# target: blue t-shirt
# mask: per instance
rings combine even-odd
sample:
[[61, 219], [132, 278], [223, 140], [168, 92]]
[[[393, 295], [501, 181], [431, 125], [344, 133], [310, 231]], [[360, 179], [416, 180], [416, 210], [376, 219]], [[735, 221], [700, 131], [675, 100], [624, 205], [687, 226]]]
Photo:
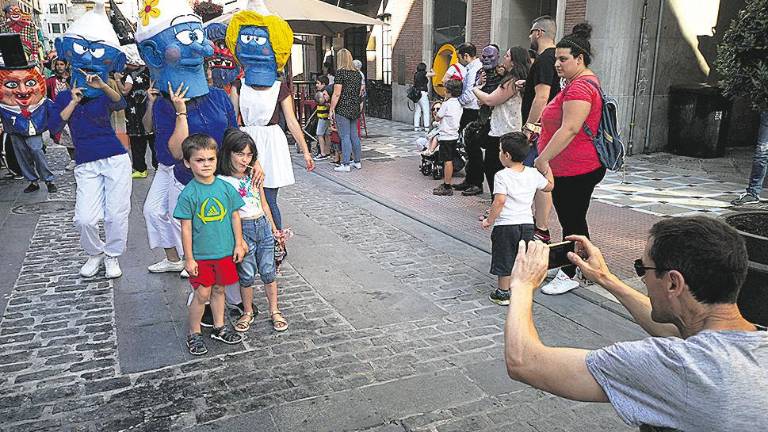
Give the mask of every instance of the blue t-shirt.
[[0, 117], [5, 131], [10, 134], [20, 135], [26, 137], [36, 135], [40, 135], [48, 129], [50, 110], [52, 104], [50, 100], [45, 98], [42, 103], [31, 112], [29, 119], [22, 115], [18, 107], [12, 107], [0, 106]]
[[234, 254], [235, 240], [232, 225], [232, 212], [236, 211], [245, 204], [234, 186], [216, 177], [212, 184], [205, 184], [193, 179], [182, 191], [173, 214], [175, 219], [192, 220], [192, 246], [194, 258], [198, 260], [209, 260], [220, 259]]
[[[85, 98], [77, 105], [68, 122], [70, 129], [75, 150], [75, 162], [81, 164], [107, 158], [128, 152], [119, 140], [110, 122], [111, 112], [125, 109], [127, 105], [123, 97], [117, 102], [113, 102], [105, 93], [95, 98]], [[52, 135], [62, 130], [66, 123], [61, 117], [61, 111], [72, 101], [72, 95], [69, 89], [57, 94], [56, 99], [53, 103], [49, 120], [49, 129]]]
[[[225, 130], [232, 127], [237, 127], [237, 119], [231, 102], [228, 95], [223, 89], [211, 88], [208, 94], [190, 100], [187, 104], [187, 121], [190, 135], [200, 133], [211, 136], [220, 148]], [[166, 96], [156, 100], [153, 110], [153, 122], [155, 133], [155, 143], [158, 161], [164, 165], [169, 166], [174, 165], [174, 173], [177, 180], [183, 184], [189, 183], [193, 176], [190, 170], [186, 168], [183, 162], [174, 159], [168, 147], [168, 142], [175, 128], [176, 116], [176, 111], [171, 102]]]

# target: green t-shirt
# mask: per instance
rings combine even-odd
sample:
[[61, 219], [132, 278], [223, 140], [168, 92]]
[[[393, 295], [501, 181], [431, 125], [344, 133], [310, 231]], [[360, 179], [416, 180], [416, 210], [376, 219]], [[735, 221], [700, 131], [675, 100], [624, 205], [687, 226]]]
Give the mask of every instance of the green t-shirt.
[[233, 255], [235, 243], [234, 234], [232, 227], [232, 214], [245, 204], [235, 188], [217, 177], [210, 185], [203, 184], [194, 179], [188, 183], [179, 196], [173, 215], [175, 219], [192, 220], [192, 247], [195, 260], [204, 260], [219, 259]]

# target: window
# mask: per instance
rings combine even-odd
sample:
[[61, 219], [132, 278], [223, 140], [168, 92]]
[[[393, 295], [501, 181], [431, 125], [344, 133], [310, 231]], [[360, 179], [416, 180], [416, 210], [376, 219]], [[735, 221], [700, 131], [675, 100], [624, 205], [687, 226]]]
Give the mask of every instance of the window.
[[57, 23], [52, 23], [51, 26], [51, 33], [60, 34], [58, 33], [63, 33], [61, 24]]
[[[391, 26], [385, 25], [382, 29], [382, 79], [385, 84], [392, 84], [392, 53], [391, 30]], [[384, 14], [379, 18], [386, 23], [390, 22], [391, 14]]]
[[448, 43], [457, 46], [465, 41], [467, 4], [465, 0], [444, 0], [440, 2], [440, 7], [434, 7], [434, 41], [433, 54], [437, 52], [438, 48], [444, 44]]
[[57, 14], [58, 12], [58, 5], [56, 4], [50, 4], [49, 7], [49, 12], [52, 14]]

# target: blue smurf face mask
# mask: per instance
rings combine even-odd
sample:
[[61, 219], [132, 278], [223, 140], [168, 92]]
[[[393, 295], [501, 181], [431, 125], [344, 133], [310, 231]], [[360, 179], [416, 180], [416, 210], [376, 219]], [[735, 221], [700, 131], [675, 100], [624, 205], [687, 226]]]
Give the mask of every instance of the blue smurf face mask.
[[205, 57], [211, 56], [214, 50], [210, 42], [205, 35], [202, 25], [196, 22], [190, 22], [175, 25], [140, 43], [139, 48], [141, 56], [149, 68], [156, 88], [163, 92], [168, 92], [168, 83], [175, 90], [183, 83], [185, 88], [190, 88], [185, 96], [189, 98], [205, 95], [209, 90], [204, 68]]
[[106, 83], [109, 79], [109, 72], [122, 72], [126, 63], [126, 55], [121, 51], [108, 45], [98, 42], [94, 42], [79, 38], [66, 36], [56, 40], [56, 49], [71, 65], [71, 85], [82, 89], [85, 97], [93, 98], [102, 95], [103, 91], [87, 85], [84, 72], [89, 74], [98, 75]]
[[244, 71], [244, 80], [247, 85], [261, 87], [271, 87], [277, 79], [277, 65], [274, 51], [269, 38], [269, 34], [266, 28], [257, 26], [245, 26], [240, 29], [238, 37], [235, 54], [238, 60], [243, 67]]

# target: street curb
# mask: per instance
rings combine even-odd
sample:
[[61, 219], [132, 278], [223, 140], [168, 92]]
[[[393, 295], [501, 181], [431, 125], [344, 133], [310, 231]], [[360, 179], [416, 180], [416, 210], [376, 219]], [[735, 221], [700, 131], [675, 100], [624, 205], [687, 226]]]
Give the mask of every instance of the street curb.
[[[448, 236], [477, 250], [490, 255], [491, 251], [489, 247], [484, 247], [476, 245], [465, 235], [453, 229], [442, 227], [432, 223], [427, 222], [418, 216], [415, 212], [370, 193], [358, 187], [344, 183], [333, 176], [314, 170], [313, 173], [329, 181], [379, 204], [391, 210], [401, 214], [419, 223]], [[570, 292], [581, 298], [623, 318], [633, 322], [635, 322], [628, 310], [619, 303], [615, 301], [584, 288], [578, 288]], [[294, 164], [306, 170], [306, 166], [293, 159]]]

